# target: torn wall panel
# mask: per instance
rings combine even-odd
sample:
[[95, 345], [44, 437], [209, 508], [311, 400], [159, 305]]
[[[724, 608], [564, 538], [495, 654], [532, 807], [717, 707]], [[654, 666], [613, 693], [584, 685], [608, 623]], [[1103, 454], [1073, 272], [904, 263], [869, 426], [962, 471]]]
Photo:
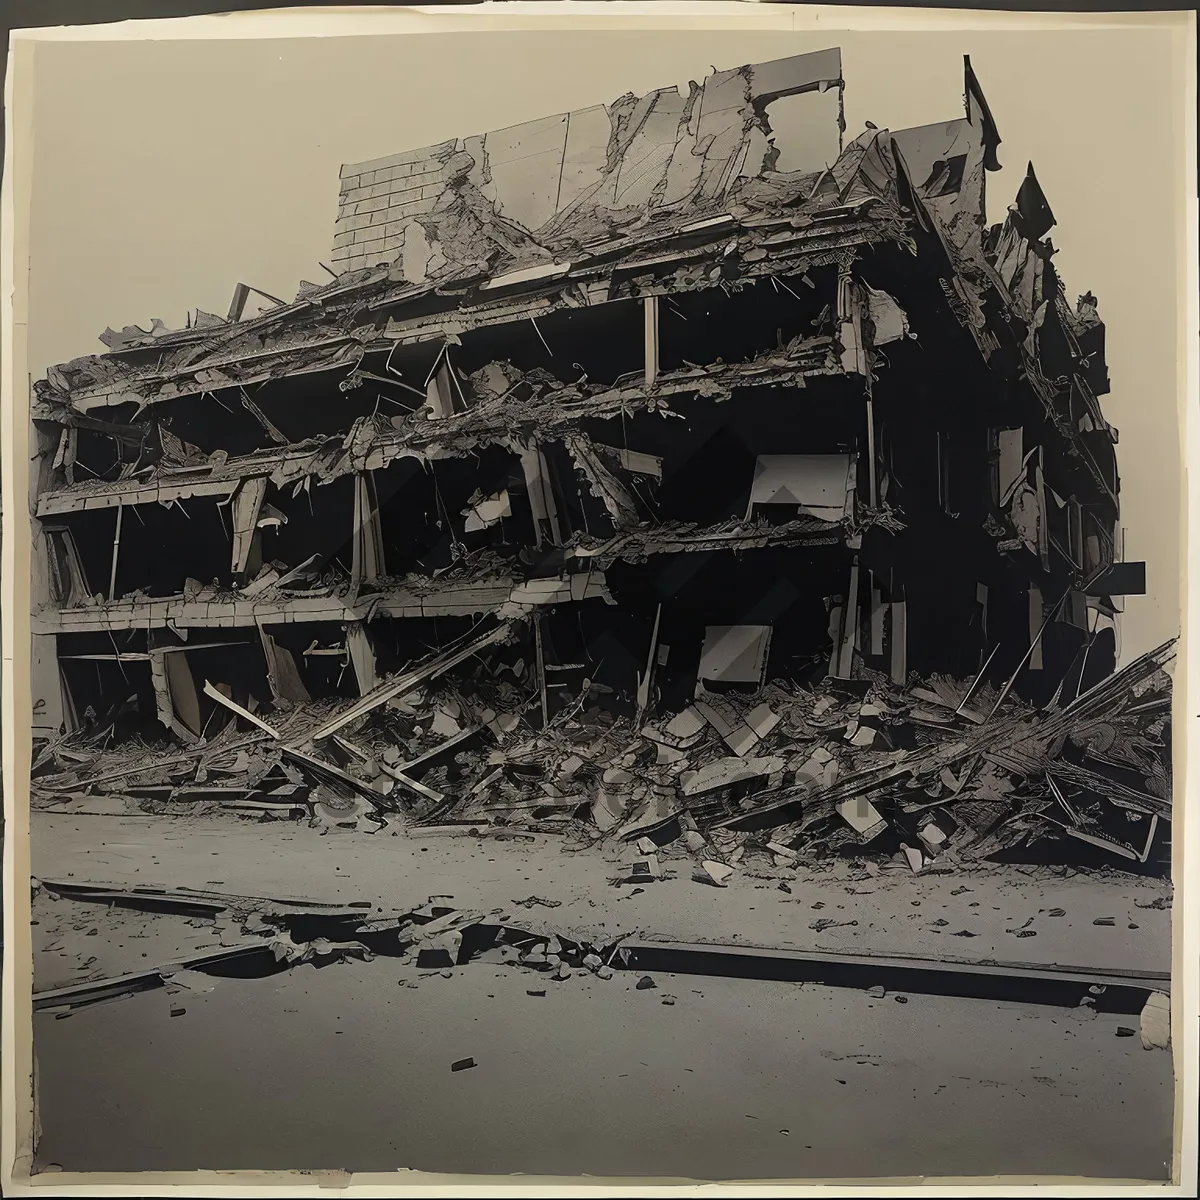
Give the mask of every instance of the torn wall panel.
[[717, 626], [706, 628], [699, 669], [699, 679], [704, 682], [723, 684], [762, 684], [765, 678], [772, 631], [768, 625], [741, 625], [737, 626]]
[[156, 655], [163, 660], [171, 708], [176, 718], [193, 734], [199, 736], [202, 730], [198, 695], [194, 679], [185, 653], [181, 651]]
[[268, 481], [265, 477], [245, 479], [234, 495], [232, 504], [233, 536], [231, 572], [236, 576], [244, 574], [250, 566], [251, 551], [258, 525], [258, 519], [265, 495]]
[[[768, 153], [767, 112], [772, 100], [841, 87], [840, 51], [832, 50], [715, 73], [684, 96], [671, 87], [641, 97], [623, 96], [604, 109], [597, 106], [366, 163], [344, 166], [332, 260], [341, 272], [353, 272], [380, 263], [400, 263], [407, 276], [413, 267], [405, 253], [408, 231], [419, 221], [429, 239], [429, 253], [419, 267], [419, 279], [450, 273], [461, 264], [485, 260], [496, 250], [519, 263], [571, 245], [611, 236], [650, 213], [721, 203], [741, 173], [758, 176]], [[810, 134], [799, 146], [789, 146], [793, 162], [803, 152], [805, 170], [819, 170], [838, 154], [840, 129], [829, 122], [823, 139]]]
[[624, 529], [637, 524], [641, 517], [638, 504], [630, 492], [611, 470], [607, 468], [589, 439], [581, 437], [565, 438], [565, 444], [575, 464], [577, 470], [586, 480], [590, 493], [603, 504], [616, 529]]
[[853, 457], [849, 455], [766, 455], [757, 457], [750, 497], [751, 509], [759, 505], [795, 507], [801, 513], [828, 521], [839, 521], [851, 514], [854, 485]]
[[31, 640], [31, 661], [30, 688], [33, 737], [57, 738], [66, 723], [57, 639], [54, 635], [44, 636], [34, 635]]
[[258, 620], [257, 625], [267, 667], [268, 683], [275, 699], [294, 704], [305, 704], [311, 702], [311, 697], [302, 679], [291, 651], [280, 645], [266, 629], [262, 622]]

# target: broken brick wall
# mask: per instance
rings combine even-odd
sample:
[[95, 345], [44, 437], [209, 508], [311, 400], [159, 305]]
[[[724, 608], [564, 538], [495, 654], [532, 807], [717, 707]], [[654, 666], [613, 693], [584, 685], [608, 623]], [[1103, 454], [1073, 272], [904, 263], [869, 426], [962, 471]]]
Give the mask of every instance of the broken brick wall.
[[[342, 168], [340, 206], [334, 234], [333, 263], [343, 272], [393, 262], [406, 279], [417, 283], [467, 264], [492, 265], [497, 258], [523, 263], [545, 260], [577, 243], [611, 235], [645, 217], [718, 211], [740, 179], [756, 176], [779, 160], [787, 170], [819, 171], [834, 160], [840, 147], [841, 53], [835, 49], [713, 74], [685, 95], [671, 87], [640, 97], [625, 95], [615, 102]], [[771, 102], [804, 95], [806, 122], [789, 111], [781, 121], [787, 145], [771, 146]]]

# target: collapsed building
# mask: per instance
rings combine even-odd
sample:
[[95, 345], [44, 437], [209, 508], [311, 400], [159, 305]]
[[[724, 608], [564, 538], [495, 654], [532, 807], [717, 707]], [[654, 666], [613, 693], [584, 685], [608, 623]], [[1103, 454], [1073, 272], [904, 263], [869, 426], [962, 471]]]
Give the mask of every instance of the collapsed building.
[[1120, 597], [1145, 591], [1144, 564], [1123, 561], [1115, 430], [1103, 417], [1105, 328], [1090, 293], [1070, 305], [1053, 263], [1053, 215], [1031, 165], [1002, 224], [988, 226], [984, 193], [1001, 137], [967, 59], [964, 117], [917, 129], [868, 129], [845, 145], [839, 51], [715, 72], [704, 81], [344, 167], [327, 284], [303, 283], [291, 303], [239, 283], [226, 317], [195, 311], [184, 328], [106, 330], [107, 353], [52, 367], [34, 387], [34, 641], [36, 789], [54, 799], [99, 786], [161, 805], [217, 803], [264, 812], [394, 813], [415, 821], [578, 822], [667, 845], [685, 834], [712, 854], [768, 829], [775, 856], [809, 845], [901, 846], [919, 864], [949, 853], [990, 853], [1038, 837], [1146, 863], [1170, 815], [1168, 646], [1115, 675]]

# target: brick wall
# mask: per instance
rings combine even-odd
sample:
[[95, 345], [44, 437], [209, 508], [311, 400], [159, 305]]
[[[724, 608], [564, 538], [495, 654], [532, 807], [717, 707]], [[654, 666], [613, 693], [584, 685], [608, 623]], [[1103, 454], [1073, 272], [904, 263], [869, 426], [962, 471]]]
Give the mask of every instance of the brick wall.
[[405, 224], [414, 217], [431, 211], [442, 189], [441, 174], [443, 165], [454, 151], [458, 143], [448, 142], [342, 168], [338, 218], [335, 225], [333, 264], [339, 273], [396, 261], [403, 249]]

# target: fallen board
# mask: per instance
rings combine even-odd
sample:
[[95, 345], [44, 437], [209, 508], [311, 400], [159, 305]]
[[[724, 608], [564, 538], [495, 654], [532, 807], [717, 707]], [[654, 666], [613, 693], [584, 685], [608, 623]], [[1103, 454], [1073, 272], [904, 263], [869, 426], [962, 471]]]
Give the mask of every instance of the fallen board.
[[616, 961], [625, 969], [805, 982], [864, 989], [882, 984], [890, 992], [906, 992], [1076, 1007], [1086, 995], [1100, 1012], [1139, 1013], [1150, 992], [1170, 993], [1169, 972], [1140, 972], [1002, 962], [973, 962], [879, 955], [846, 954], [835, 951], [776, 949], [732, 945], [625, 940], [621, 944]]

